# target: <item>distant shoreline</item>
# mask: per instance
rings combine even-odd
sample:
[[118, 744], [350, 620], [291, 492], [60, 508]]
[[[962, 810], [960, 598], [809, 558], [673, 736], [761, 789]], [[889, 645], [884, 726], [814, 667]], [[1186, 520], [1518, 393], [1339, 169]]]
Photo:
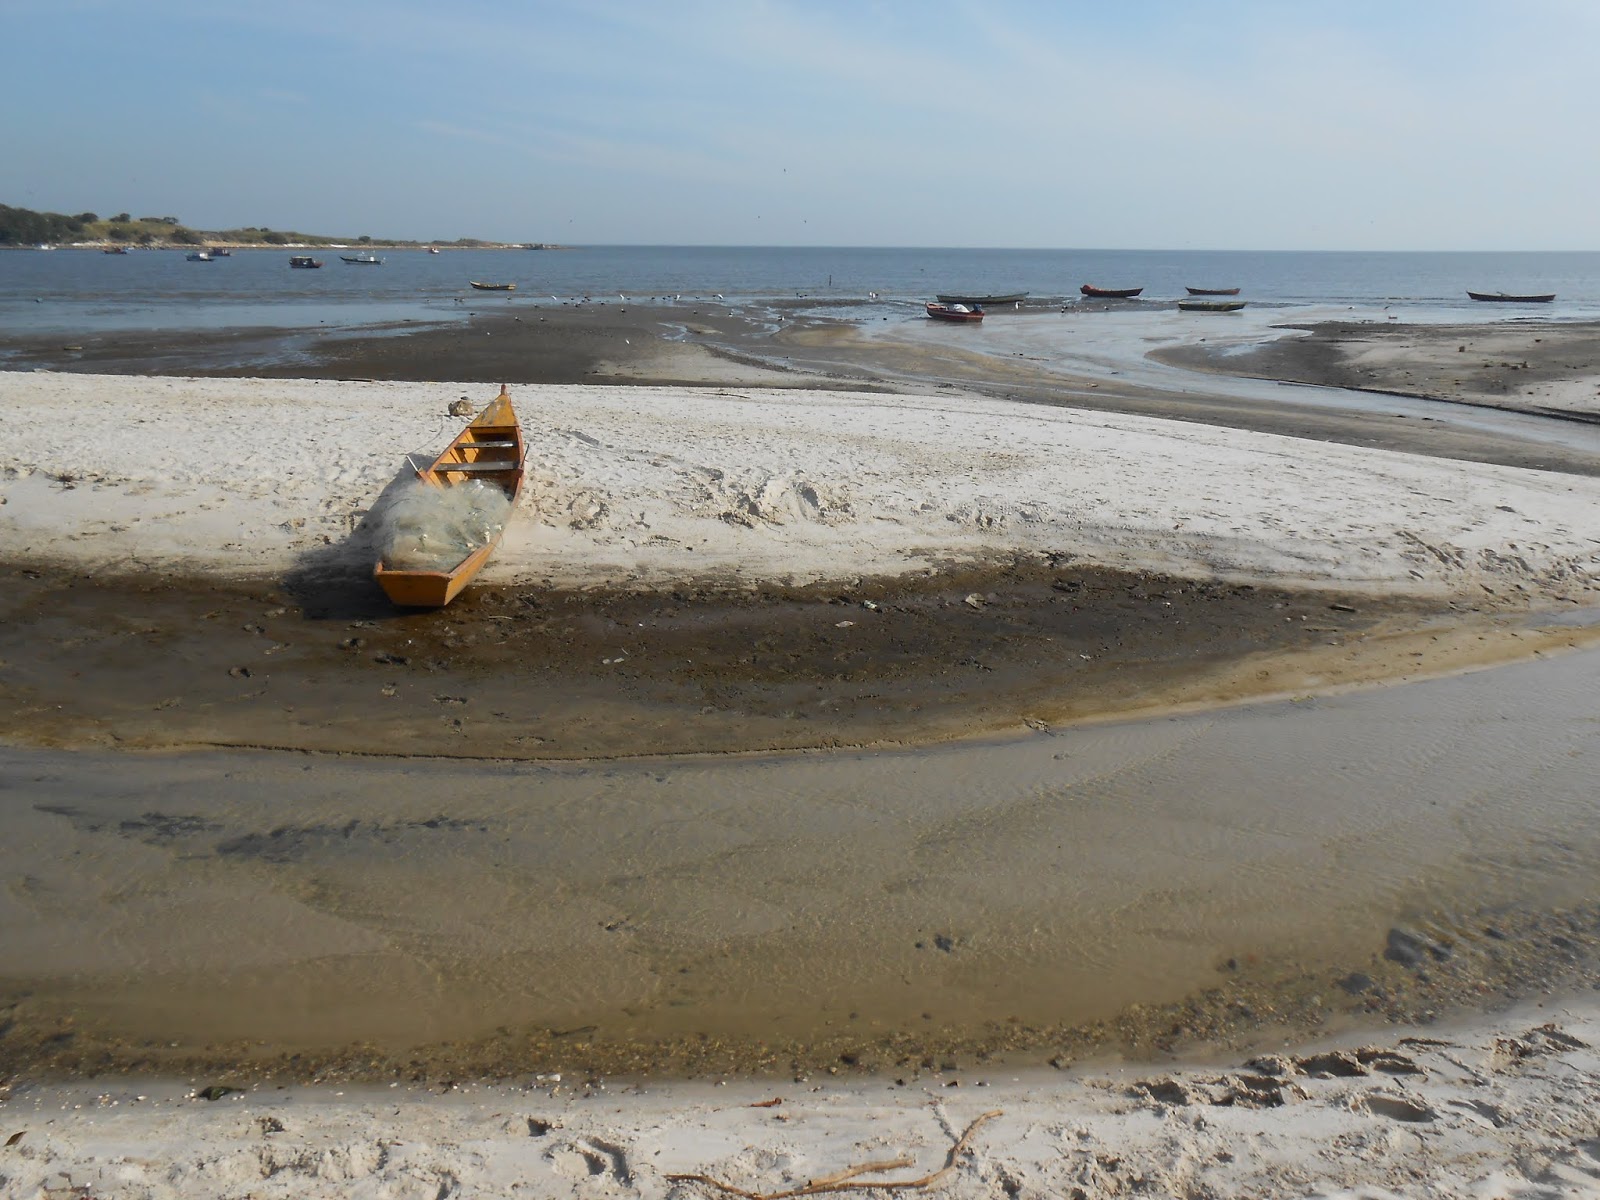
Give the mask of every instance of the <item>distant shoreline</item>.
[[[422, 251], [539, 250], [543, 251], [576, 250], [575, 246], [534, 243], [476, 243], [468, 245], [449, 243], [390, 243], [382, 242], [348, 243], [299, 242], [285, 243], [254, 243], [219, 240], [207, 240], [200, 243], [185, 243], [173, 242], [142, 244], [101, 241], [49, 244], [48, 249], [93, 250], [110, 250], [119, 248], [129, 251], [193, 251], [199, 248], [215, 248], [284, 251], [307, 250], [403, 250]], [[39, 245], [0, 244], [0, 250], [39, 252]]]

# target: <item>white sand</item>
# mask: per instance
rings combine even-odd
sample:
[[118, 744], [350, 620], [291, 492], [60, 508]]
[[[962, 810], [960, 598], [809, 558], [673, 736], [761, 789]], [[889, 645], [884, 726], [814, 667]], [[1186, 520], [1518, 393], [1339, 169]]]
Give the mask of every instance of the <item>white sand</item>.
[[[1600, 480], [1412, 456], [1190, 424], [968, 397], [724, 389], [527, 386], [513, 393], [529, 440], [530, 483], [485, 581], [654, 587], [696, 578], [799, 582], [923, 570], [932, 563], [1050, 552], [1093, 563], [1216, 576], [1440, 593], [1478, 590], [1579, 593], [1600, 583]], [[461, 395], [486, 403], [493, 391], [480, 385], [183, 379], [0, 373], [0, 542], [8, 555], [83, 567], [275, 576], [312, 551], [370, 561], [371, 540], [351, 533], [388, 487], [410, 475], [405, 456], [429, 458], [461, 425], [444, 410]]]
[[175, 1085], [25, 1086], [0, 1105], [0, 1139], [22, 1135], [0, 1153], [0, 1194], [10, 1197], [216, 1198], [563, 1197], [710, 1197], [723, 1195], [702, 1184], [671, 1181], [671, 1174], [703, 1174], [751, 1191], [776, 1192], [865, 1163], [909, 1157], [912, 1164], [868, 1178], [910, 1180], [940, 1169], [957, 1137], [984, 1113], [999, 1112], [974, 1130], [967, 1149], [933, 1194], [963, 1197], [1511, 1197], [1600, 1196], [1600, 1005], [1576, 1007], [1527, 1010], [1465, 1031], [1421, 1031], [1372, 1044], [1215, 1067], [1091, 1069], [1016, 1076], [1000, 1069], [894, 1080], [648, 1084], [539, 1078], [512, 1085], [469, 1085], [445, 1095], [409, 1088], [252, 1088], [210, 1102]]

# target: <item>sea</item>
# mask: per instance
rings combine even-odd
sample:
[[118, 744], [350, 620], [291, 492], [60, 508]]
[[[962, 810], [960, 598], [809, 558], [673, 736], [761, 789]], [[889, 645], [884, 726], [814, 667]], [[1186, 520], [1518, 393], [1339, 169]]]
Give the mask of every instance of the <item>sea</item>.
[[[674, 299], [706, 300], [756, 310], [777, 302], [809, 304], [834, 317], [882, 317], [885, 304], [914, 316], [935, 293], [1028, 294], [1028, 305], [1076, 302], [1083, 282], [1110, 288], [1143, 287], [1138, 304], [1170, 304], [1190, 287], [1239, 288], [1253, 309], [1278, 309], [1291, 321], [1296, 309], [1387, 310], [1403, 319], [1438, 322], [1534, 317], [1559, 320], [1600, 319], [1600, 252], [1368, 252], [790, 247], [579, 246], [541, 249], [378, 250], [382, 266], [346, 264], [334, 248], [309, 251], [326, 264], [319, 270], [290, 269], [289, 255], [306, 249], [242, 249], [210, 262], [192, 262], [179, 250], [136, 250], [112, 256], [96, 248], [17, 249], [0, 253], [0, 329], [13, 335], [249, 328], [354, 328], [422, 321], [447, 322], [483, 308], [605, 301], [644, 305]], [[1557, 295], [1551, 304], [1509, 305], [1472, 302], [1467, 291]], [[482, 292], [469, 287], [469, 281], [516, 284], [515, 292]]]

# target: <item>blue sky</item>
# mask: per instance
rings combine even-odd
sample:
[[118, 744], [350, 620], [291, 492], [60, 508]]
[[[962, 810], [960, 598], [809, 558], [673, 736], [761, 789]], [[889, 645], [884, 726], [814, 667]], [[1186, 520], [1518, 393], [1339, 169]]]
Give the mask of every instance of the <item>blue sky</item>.
[[1345, 0], [1337, 4], [1276, 0], [723, 1], [257, 0], [0, 0], [0, 203], [53, 211], [174, 215], [199, 228], [251, 224], [344, 236], [617, 243], [1264, 249], [1600, 249], [1599, 1], [1593, 0]]

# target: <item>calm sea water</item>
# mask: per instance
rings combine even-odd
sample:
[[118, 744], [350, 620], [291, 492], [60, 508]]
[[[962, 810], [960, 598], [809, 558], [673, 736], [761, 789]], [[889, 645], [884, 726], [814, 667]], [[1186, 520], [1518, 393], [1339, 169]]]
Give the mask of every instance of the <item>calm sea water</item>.
[[[515, 250], [383, 251], [384, 266], [345, 265], [336, 250], [317, 251], [323, 270], [291, 270], [288, 250], [242, 250], [210, 263], [189, 262], [179, 251], [136, 251], [118, 257], [90, 249], [0, 251], [0, 327], [18, 333], [172, 330], [254, 326], [349, 327], [407, 320], [447, 320], [473, 306], [545, 304], [582, 298], [643, 304], [656, 297], [715, 298], [746, 307], [800, 296], [846, 314], [871, 293], [910, 312], [937, 292], [1030, 293], [1031, 302], [1076, 299], [1079, 283], [1145, 288], [1141, 301], [1171, 301], [1188, 286], [1237, 287], [1252, 306], [1385, 308], [1431, 320], [1529, 315], [1559, 319], [1600, 318], [1600, 253], [1383, 253], [608, 246], [539, 251]], [[1558, 294], [1554, 304], [1531, 307], [1474, 304], [1468, 290]], [[475, 292], [467, 284], [471, 280], [516, 283], [511, 295]]]

